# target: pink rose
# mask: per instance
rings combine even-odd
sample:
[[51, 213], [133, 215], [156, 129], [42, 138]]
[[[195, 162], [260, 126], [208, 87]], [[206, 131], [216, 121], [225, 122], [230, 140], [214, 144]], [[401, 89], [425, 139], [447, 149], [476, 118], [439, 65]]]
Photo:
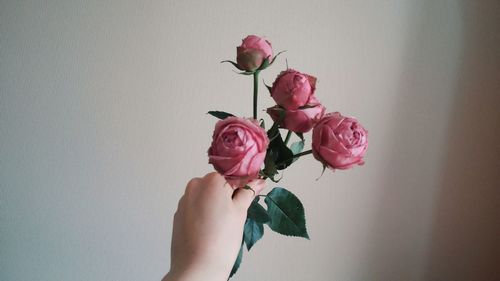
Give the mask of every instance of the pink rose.
[[262, 38], [255, 35], [250, 35], [242, 40], [242, 44], [237, 48], [237, 63], [240, 68], [247, 71], [254, 71], [258, 69], [262, 64], [265, 59], [271, 60], [273, 55], [272, 47], [270, 42]]
[[275, 80], [271, 89], [271, 95], [277, 104], [289, 110], [297, 109], [302, 106], [308, 104], [310, 99], [313, 95], [315, 90], [316, 78], [307, 74], [304, 74], [289, 68], [288, 70], [281, 72]]
[[284, 114], [284, 117], [280, 125], [283, 128], [299, 133], [304, 133], [310, 131], [313, 127], [321, 118], [325, 112], [325, 108], [321, 104], [317, 104], [317, 105], [294, 110], [286, 110], [278, 105], [267, 109], [267, 112], [275, 122], [278, 122], [281, 114]]
[[213, 165], [216, 171], [223, 175], [229, 183], [234, 187], [242, 187], [252, 180], [257, 178], [265, 157], [269, 141], [265, 130], [261, 128], [256, 120], [236, 117], [229, 117], [218, 122], [214, 129], [212, 144], [208, 151], [209, 163]]
[[312, 144], [312, 149], [314, 157], [328, 167], [332, 169], [346, 169], [350, 168], [356, 164], [360, 165], [364, 164], [363, 157], [367, 149], [368, 142], [367, 137], [367, 132], [356, 119], [342, 116], [339, 112], [326, 114], [313, 129]]

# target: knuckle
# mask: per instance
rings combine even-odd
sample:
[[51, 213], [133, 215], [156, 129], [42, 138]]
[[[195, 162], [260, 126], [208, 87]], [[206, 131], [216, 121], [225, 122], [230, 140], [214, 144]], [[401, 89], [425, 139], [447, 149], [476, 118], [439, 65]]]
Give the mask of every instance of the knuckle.
[[187, 184], [187, 188], [191, 188], [195, 186], [199, 183], [199, 178], [192, 178]]
[[222, 186], [225, 181], [223, 176], [216, 172], [213, 172], [208, 174], [204, 177], [203, 182], [204, 186], [210, 189], [211, 188]]
[[217, 173], [216, 172], [212, 172], [207, 174], [203, 177], [203, 181], [208, 183], [214, 181], [217, 176]]
[[208, 181], [211, 181], [216, 180], [222, 176], [218, 173], [216, 172], [212, 172], [207, 174], [206, 174], [204, 178], [205, 179]]
[[193, 178], [187, 183], [185, 193], [187, 195], [191, 193], [193, 189], [197, 189], [196, 188], [200, 183], [201, 180], [198, 178]]

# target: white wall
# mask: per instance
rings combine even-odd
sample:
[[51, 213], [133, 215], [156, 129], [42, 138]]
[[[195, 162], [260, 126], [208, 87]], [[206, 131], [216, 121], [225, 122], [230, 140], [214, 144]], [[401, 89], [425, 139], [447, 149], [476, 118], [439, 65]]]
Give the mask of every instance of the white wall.
[[[263, 77], [269, 84], [284, 66], [286, 57], [290, 66], [319, 77], [318, 96], [329, 109], [358, 117], [370, 131], [370, 146], [365, 166], [346, 171], [328, 172], [317, 182], [322, 167], [310, 157], [287, 170], [282, 184], [298, 195], [305, 205], [311, 241], [281, 237], [270, 232], [246, 255], [236, 280], [493, 280], [499, 276], [500, 142], [500, 52], [500, 5], [498, 1], [113, 1], [0, 1], [0, 280], [159, 280], [168, 269], [172, 216], [187, 179], [211, 171], [206, 154], [215, 120], [204, 113], [216, 109], [251, 115], [251, 78], [233, 74], [231, 66], [218, 64], [221, 59], [234, 59], [235, 47], [247, 33], [266, 35], [276, 50], [289, 50]], [[272, 104], [268, 95], [260, 100], [261, 109]]]

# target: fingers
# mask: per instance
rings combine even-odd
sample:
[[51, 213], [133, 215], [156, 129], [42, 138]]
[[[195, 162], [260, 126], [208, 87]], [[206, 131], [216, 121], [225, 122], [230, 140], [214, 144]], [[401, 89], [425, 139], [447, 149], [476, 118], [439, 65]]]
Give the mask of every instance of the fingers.
[[248, 185], [251, 189], [240, 188], [235, 191], [233, 197], [233, 202], [240, 207], [245, 210], [247, 210], [254, 198], [264, 189], [265, 185], [265, 180], [260, 179], [250, 182]]
[[[190, 198], [196, 198], [200, 196], [200, 193], [204, 193], [201, 198], [216, 198], [208, 195], [214, 195], [214, 196], [223, 190], [230, 198], [232, 197], [233, 202], [244, 210], [248, 209], [253, 199], [262, 191], [265, 186], [265, 180], [260, 179], [252, 181], [248, 183], [249, 189], [241, 188], [234, 190], [227, 182], [223, 176], [216, 172], [206, 174], [203, 178], [192, 178], [187, 185], [185, 195], [184, 197]], [[182, 202], [179, 202], [179, 208], [180, 208]], [[181, 201], [187, 200], [185, 198]]]
[[233, 188], [229, 185], [224, 177], [220, 174], [216, 172], [206, 174], [203, 179], [203, 183], [207, 190], [217, 192], [219, 192], [222, 188], [229, 197], [233, 194]]
[[226, 182], [225, 178], [223, 176], [216, 172], [212, 172], [207, 174], [203, 177], [203, 181], [210, 185], [219, 186], [223, 186]]

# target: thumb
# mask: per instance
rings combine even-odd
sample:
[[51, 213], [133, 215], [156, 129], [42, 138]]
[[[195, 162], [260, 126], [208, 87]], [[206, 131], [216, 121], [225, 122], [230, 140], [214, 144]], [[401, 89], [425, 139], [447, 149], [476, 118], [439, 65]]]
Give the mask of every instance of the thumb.
[[233, 198], [233, 202], [237, 205], [239, 205], [242, 209], [247, 210], [251, 203], [258, 194], [264, 189], [265, 185], [265, 180], [261, 179], [256, 179], [258, 180], [254, 180], [247, 184], [248, 188], [247, 187], [239, 188], [234, 192]]

